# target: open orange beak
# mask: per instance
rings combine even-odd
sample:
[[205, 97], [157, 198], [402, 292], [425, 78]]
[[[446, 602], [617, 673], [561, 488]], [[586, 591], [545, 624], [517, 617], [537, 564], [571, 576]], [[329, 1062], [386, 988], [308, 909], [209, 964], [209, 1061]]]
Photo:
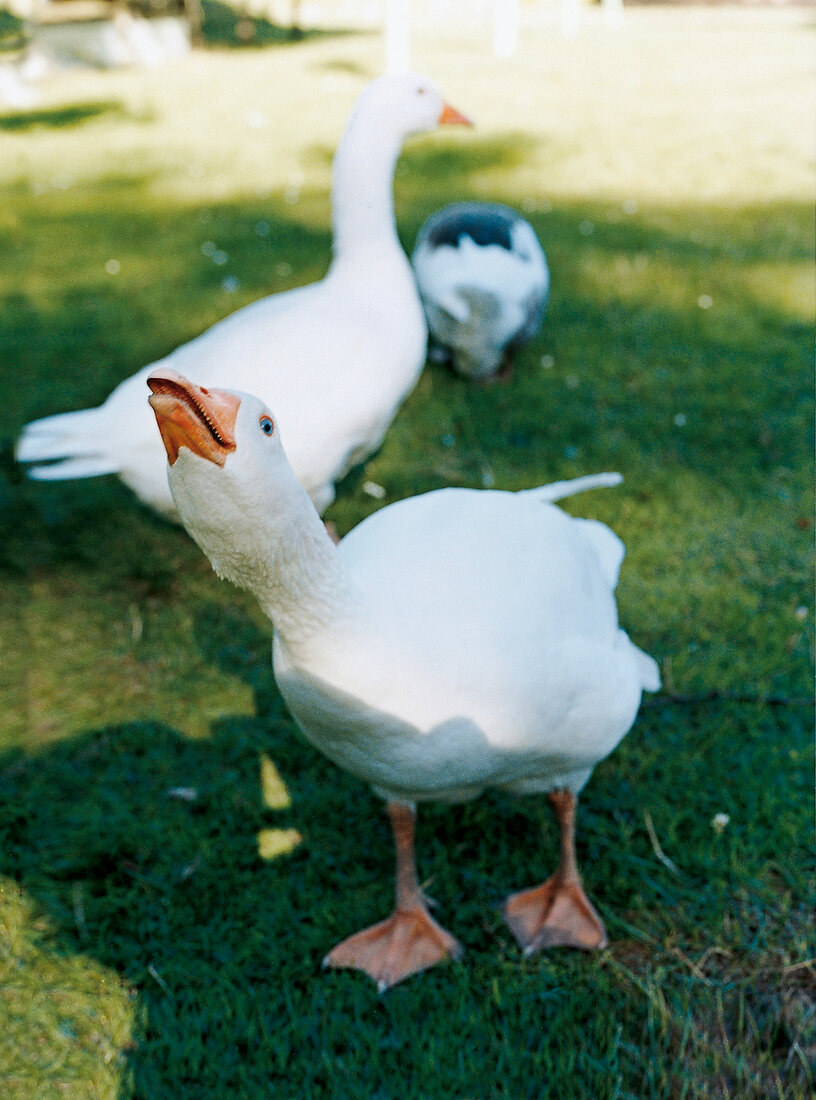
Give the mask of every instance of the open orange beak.
[[439, 118], [439, 124], [457, 124], [469, 126], [473, 126], [473, 122], [466, 116], [462, 114], [448, 103], [444, 103], [442, 112]]
[[235, 450], [235, 424], [241, 398], [232, 393], [220, 390], [211, 390], [195, 385], [179, 373], [166, 368], [159, 368], [148, 376], [147, 383], [152, 392], [148, 399], [155, 415], [170, 465], [175, 464], [181, 446], [222, 467], [229, 453]]

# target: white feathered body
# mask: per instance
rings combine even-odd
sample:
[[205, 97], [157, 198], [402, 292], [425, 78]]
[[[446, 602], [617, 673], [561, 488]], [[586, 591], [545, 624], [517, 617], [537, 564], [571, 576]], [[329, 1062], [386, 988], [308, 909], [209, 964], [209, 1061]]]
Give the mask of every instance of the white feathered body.
[[613, 592], [624, 551], [620, 539], [600, 523], [575, 519], [547, 502], [540, 491], [518, 494], [445, 489], [396, 504], [373, 515], [341, 542], [338, 555], [363, 595], [360, 611], [295, 652], [276, 634], [273, 660], [279, 688], [307, 738], [336, 764], [370, 783], [385, 797], [455, 801], [474, 797], [487, 786], [531, 794], [563, 786], [578, 792], [596, 763], [609, 754], [634, 722], [643, 689], [655, 690], [660, 682], [656, 665], [619, 629]]

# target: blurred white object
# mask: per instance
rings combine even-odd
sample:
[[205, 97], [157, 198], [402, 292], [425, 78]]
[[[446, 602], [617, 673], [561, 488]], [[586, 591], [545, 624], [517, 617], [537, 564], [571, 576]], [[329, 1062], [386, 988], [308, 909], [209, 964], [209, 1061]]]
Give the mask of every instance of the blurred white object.
[[6, 107], [15, 110], [27, 110], [36, 103], [38, 96], [37, 92], [27, 81], [19, 63], [2, 63], [0, 67], [0, 107]]
[[497, 58], [506, 59], [514, 55], [518, 47], [519, 29], [519, 0], [494, 0], [493, 52]]
[[623, 0], [602, 0], [602, 4], [604, 20], [607, 25], [613, 27], [617, 27], [623, 25], [624, 15], [624, 5]]
[[439, 347], [450, 353], [455, 371], [477, 380], [497, 373], [513, 350], [536, 334], [540, 326], [549, 292], [549, 274], [546, 257], [531, 225], [517, 213], [504, 205], [470, 202], [450, 205], [430, 217], [420, 230], [411, 260], [431, 333], [433, 357], [440, 358]]
[[410, 69], [411, 61], [410, 18], [410, 0], [386, 0], [385, 9], [385, 48], [387, 72], [402, 72]]
[[125, 10], [118, 10], [112, 18], [74, 20], [62, 19], [37, 23], [34, 32], [34, 42], [41, 54], [55, 67], [84, 66], [107, 69], [125, 67], [150, 67], [185, 56], [190, 50], [189, 26], [185, 20], [174, 17], [162, 17], [149, 20]]
[[52, 72], [52, 66], [48, 59], [38, 48], [35, 44], [30, 44], [24, 55], [17, 63], [20, 75], [23, 80], [30, 83], [44, 79]]

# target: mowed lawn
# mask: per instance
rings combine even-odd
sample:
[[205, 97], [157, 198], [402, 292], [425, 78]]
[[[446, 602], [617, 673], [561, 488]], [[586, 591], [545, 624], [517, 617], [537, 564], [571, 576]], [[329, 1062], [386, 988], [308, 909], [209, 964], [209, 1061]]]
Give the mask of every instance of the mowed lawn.
[[269, 625], [243, 594], [219, 582], [184, 532], [153, 517], [114, 479], [46, 485], [26, 481], [12, 460], [13, 439], [30, 418], [99, 403], [116, 382], [255, 297], [322, 276], [329, 256], [329, 161], [356, 93], [381, 67], [381, 41], [369, 32], [316, 35], [295, 46], [208, 50], [150, 72], [68, 74], [46, 85], [34, 112], [0, 114], [0, 601], [0, 1093], [9, 1100], [207, 1100], [320, 1097], [422, 1100], [811, 1097], [816, 1043], [813, 924], [812, 655], [813, 20], [807, 10], [633, 9], [617, 30], [592, 17], [574, 39], [559, 35], [556, 14], [525, 5], [522, 48], [511, 62], [496, 61], [478, 17], [416, 28], [415, 61], [478, 126], [411, 141], [398, 168], [395, 207], [406, 248], [429, 212], [460, 197], [511, 202], [533, 222], [551, 261], [552, 293], [546, 324], [506, 385], [475, 388], [431, 365], [365, 470], [349, 476], [328, 516], [343, 533], [380, 505], [364, 484], [382, 485], [386, 502], [448, 484], [518, 488], [611, 468], [625, 474], [623, 486], [570, 499], [568, 510], [609, 522], [629, 547], [618, 595], [623, 626], [660, 662], [664, 683], [619, 749], [597, 769], [580, 802], [578, 848], [588, 890], [609, 928], [610, 948], [594, 956], [559, 950], [524, 959], [499, 916], [504, 895], [542, 879], [556, 863], [557, 839], [544, 802], [489, 795], [467, 806], [422, 808], [417, 835], [420, 875], [467, 955], [380, 996], [362, 974], [320, 971], [322, 954], [340, 938], [387, 914], [393, 891], [389, 827], [374, 796], [302, 743], [272, 681]]

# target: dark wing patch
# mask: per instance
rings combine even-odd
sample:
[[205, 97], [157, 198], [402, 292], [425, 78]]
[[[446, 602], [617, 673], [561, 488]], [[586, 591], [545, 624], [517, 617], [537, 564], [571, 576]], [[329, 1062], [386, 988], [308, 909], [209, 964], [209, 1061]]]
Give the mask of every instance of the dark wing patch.
[[457, 247], [463, 236], [470, 237], [476, 245], [481, 247], [495, 245], [512, 252], [511, 230], [518, 217], [513, 212], [500, 206], [481, 204], [460, 204], [446, 209], [431, 219], [426, 227], [428, 235], [427, 240], [430, 247], [435, 248], [446, 245]]

